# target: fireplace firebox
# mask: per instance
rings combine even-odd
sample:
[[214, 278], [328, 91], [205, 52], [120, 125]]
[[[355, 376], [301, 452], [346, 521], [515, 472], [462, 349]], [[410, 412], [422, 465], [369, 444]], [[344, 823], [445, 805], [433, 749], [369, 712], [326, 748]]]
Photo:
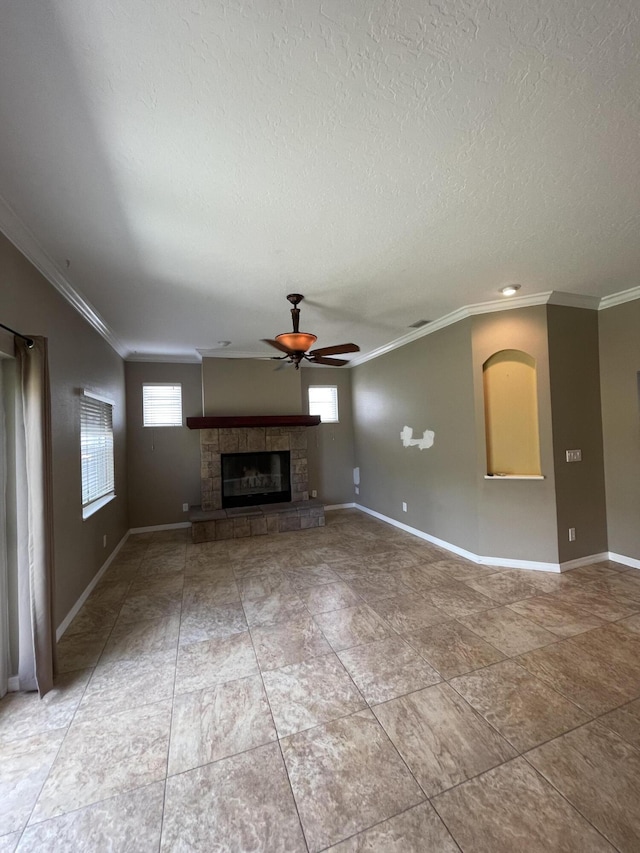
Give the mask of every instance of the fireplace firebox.
[[290, 458], [290, 451], [273, 451], [269, 452], [221, 453], [222, 508], [230, 508], [291, 501]]

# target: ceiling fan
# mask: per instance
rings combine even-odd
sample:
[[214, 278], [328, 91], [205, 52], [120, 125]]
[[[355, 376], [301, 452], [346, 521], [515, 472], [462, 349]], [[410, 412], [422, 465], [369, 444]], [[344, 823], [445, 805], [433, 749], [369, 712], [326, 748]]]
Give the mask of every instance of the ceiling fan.
[[300, 363], [303, 359], [315, 364], [321, 364], [333, 366], [341, 366], [348, 364], [348, 360], [331, 358], [326, 357], [333, 355], [360, 351], [360, 347], [352, 343], [347, 343], [308, 351], [318, 338], [313, 334], [299, 331], [299, 321], [300, 311], [297, 306], [305, 297], [300, 294], [289, 294], [286, 298], [293, 306], [291, 312], [294, 331], [277, 335], [275, 339], [261, 339], [286, 355], [273, 358], [288, 359], [298, 370]]

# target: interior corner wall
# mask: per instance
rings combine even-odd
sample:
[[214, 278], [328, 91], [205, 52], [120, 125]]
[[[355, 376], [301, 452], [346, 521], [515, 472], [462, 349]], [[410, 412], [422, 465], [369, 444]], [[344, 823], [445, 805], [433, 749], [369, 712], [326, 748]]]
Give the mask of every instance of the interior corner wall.
[[352, 368], [311, 367], [303, 367], [301, 371], [304, 413], [308, 413], [308, 389], [310, 385], [337, 385], [339, 419], [339, 423], [323, 423], [307, 430], [309, 478], [309, 491], [316, 490], [319, 498], [327, 505], [350, 503], [355, 500], [353, 479], [354, 457], [353, 417], [352, 404]]
[[[563, 562], [608, 551], [607, 534], [598, 340], [598, 311], [548, 304], [547, 316], [552, 414], [559, 559]], [[566, 462], [566, 450], [581, 449], [582, 462]], [[569, 528], [575, 528], [576, 540], [570, 543], [568, 535]]]
[[601, 390], [607, 523], [608, 531], [608, 551], [640, 562], [640, 299], [598, 311], [599, 329]]
[[[127, 362], [125, 366], [127, 410], [129, 525], [134, 528], [186, 522], [188, 515], [182, 509], [183, 502], [195, 507], [200, 504], [200, 432], [186, 427], [186, 417], [202, 415], [202, 373], [200, 364], [156, 363]], [[142, 388], [144, 382], [155, 383], [180, 383], [182, 388], [183, 427], [143, 427]]]
[[[470, 320], [464, 320], [352, 369], [355, 454], [360, 471], [360, 504], [430, 535], [475, 553], [478, 545], [476, 469], [476, 445]], [[427, 449], [402, 445], [401, 432], [405, 426], [411, 428], [415, 439], [421, 439], [425, 430], [435, 431], [434, 445]], [[407, 512], [402, 511], [402, 502], [407, 503]]]
[[203, 408], [205, 416], [302, 414], [301, 372], [288, 365], [282, 369], [277, 369], [278, 363], [271, 360], [245, 359], [204, 358], [202, 364]]
[[[542, 305], [473, 316], [472, 324], [473, 367], [477, 437], [476, 479], [478, 508], [479, 554], [488, 557], [557, 563], [558, 558], [552, 425], [546, 307]], [[543, 479], [516, 480], [496, 477], [485, 479], [487, 473], [482, 366], [491, 355], [505, 349], [522, 350], [535, 359], [536, 365], [541, 468]]]
[[[128, 529], [127, 503], [125, 395], [124, 362], [102, 337], [86, 322], [36, 269], [4, 236], [0, 234], [0, 285], [2, 297], [1, 322], [27, 335], [41, 335], [48, 338], [51, 393], [53, 467], [55, 598], [54, 614], [57, 626], [62, 622]], [[113, 421], [116, 498], [86, 520], [82, 520], [80, 441], [80, 396], [83, 388], [91, 389], [114, 401]], [[103, 548], [103, 538], [107, 535], [107, 547]]]

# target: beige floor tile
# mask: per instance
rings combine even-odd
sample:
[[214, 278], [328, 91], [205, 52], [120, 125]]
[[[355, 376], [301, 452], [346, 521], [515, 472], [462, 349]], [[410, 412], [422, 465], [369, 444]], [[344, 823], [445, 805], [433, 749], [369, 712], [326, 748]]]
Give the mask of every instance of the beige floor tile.
[[251, 628], [261, 626], [274, 625], [300, 617], [308, 617], [308, 612], [299, 596], [293, 591], [287, 592], [274, 592], [262, 598], [243, 601], [244, 610], [248, 624]]
[[537, 596], [536, 590], [525, 577], [519, 577], [512, 574], [505, 574], [495, 573], [487, 577], [476, 579], [466, 580], [467, 585], [484, 595], [499, 603], [506, 604]]
[[451, 621], [405, 635], [406, 641], [446, 679], [465, 673], [504, 659], [505, 655], [457, 621]]
[[125, 600], [119, 614], [119, 621], [124, 622], [134, 623], [144, 620], [168, 618], [180, 615], [182, 604], [182, 588], [177, 592], [139, 592], [129, 595]]
[[448, 684], [438, 684], [374, 707], [373, 711], [428, 797], [433, 796], [513, 757], [516, 753]]
[[184, 552], [180, 555], [174, 555], [170, 554], [145, 556], [139, 568], [138, 573], [139, 577], [156, 577], [184, 572], [185, 562], [185, 556]]
[[68, 627], [64, 634], [65, 638], [69, 638], [74, 635], [79, 634], [94, 634], [105, 633], [112, 628], [118, 618], [121, 609], [120, 605], [115, 605], [108, 607], [101, 602], [97, 602], [90, 604], [87, 601]]
[[398, 569], [395, 573], [400, 581], [413, 592], [421, 594], [432, 589], [437, 586], [445, 585], [451, 582], [451, 578], [444, 570], [438, 569], [431, 565], [420, 564], [402, 569]]
[[423, 801], [423, 794], [370, 711], [362, 711], [354, 715], [319, 726], [284, 739], [281, 744], [292, 788], [310, 851], [321, 850]]
[[314, 617], [316, 622], [335, 651], [337, 651], [381, 639], [395, 634], [392, 628], [378, 616], [376, 612], [366, 603], [358, 606], [320, 614]]
[[86, 602], [87, 605], [102, 605], [106, 608], [119, 607], [122, 603], [128, 592], [131, 582], [126, 579], [110, 580], [102, 579], [102, 582], [97, 585], [88, 598]]
[[592, 564], [570, 570], [567, 574], [576, 581], [585, 582], [609, 578], [613, 577], [617, 574], [615, 570], [601, 564]]
[[638, 794], [638, 782], [640, 778], [640, 753], [616, 734], [595, 721], [527, 753], [526, 757], [605, 837], [623, 853], [634, 853], [640, 849], [640, 798]]
[[98, 718], [144, 705], [150, 705], [172, 698], [176, 668], [176, 651], [174, 649], [139, 656], [134, 659], [119, 660], [98, 665], [92, 675], [76, 713], [74, 721], [81, 721]]
[[513, 661], [504, 661], [472, 673], [455, 678], [450, 683], [482, 716], [520, 752], [551, 739], [589, 720], [590, 716]]
[[589, 713], [596, 715], [602, 714], [627, 702], [638, 695], [638, 680], [613, 662], [605, 665], [587, 651], [573, 644], [573, 641], [564, 641], [528, 653], [517, 658], [518, 662], [539, 678]]
[[401, 638], [393, 636], [379, 641], [354, 647], [338, 652], [338, 656], [368, 703], [376, 704], [434, 684], [441, 680], [440, 675]]
[[63, 636], [57, 644], [58, 673], [64, 673], [95, 666], [103, 651], [112, 630], [110, 627], [100, 630]]
[[300, 591], [300, 597], [311, 614], [321, 613], [341, 609], [359, 604], [360, 600], [346, 583], [340, 581], [332, 583], [314, 586]]
[[168, 773], [172, 775], [245, 751], [275, 740], [276, 734], [269, 706], [260, 675], [255, 675], [201, 690], [176, 696], [173, 708]]
[[313, 657], [329, 653], [331, 649], [321, 631], [310, 616], [305, 616], [272, 626], [257, 627], [250, 630], [260, 667], [264, 671], [274, 669], [294, 663], [298, 663]]
[[188, 850], [194, 853], [209, 853], [213, 850], [244, 851], [262, 851], [266, 853], [305, 853], [305, 844], [279, 748], [273, 743], [167, 779], [161, 852]]
[[132, 623], [118, 621], [114, 627], [100, 659], [101, 664], [119, 660], [134, 659], [141, 655], [177, 649], [180, 622], [179, 615], [157, 619], [145, 620]]
[[640, 614], [636, 614], [636, 615], [620, 620], [619, 624], [629, 630], [632, 630], [640, 634]]
[[164, 794], [164, 782], [157, 782], [147, 786], [51, 819], [27, 828], [23, 835], [19, 849], [24, 852], [47, 851], [58, 853], [96, 853], [103, 851], [118, 853], [156, 853], [160, 840]]
[[0, 702], [0, 745], [9, 742], [69, 726], [83, 695], [92, 672], [91, 669], [73, 671], [56, 677], [54, 688], [41, 699], [36, 692], [7, 694]]
[[617, 666], [621, 672], [625, 672], [630, 680], [637, 679], [640, 693], [640, 637], [637, 632], [631, 631], [619, 624], [609, 624], [604, 627], [573, 638], [570, 642], [575, 646], [581, 648], [598, 659], [603, 666]]
[[349, 579], [348, 582], [353, 591], [365, 601], [372, 605], [376, 602], [394, 596], [406, 596], [412, 593], [411, 589], [402, 582], [396, 573], [391, 573], [384, 571], [368, 571], [364, 576]]
[[492, 599], [474, 590], [466, 584], [456, 581], [451, 581], [444, 585], [435, 587], [423, 593], [426, 599], [432, 604], [452, 617], [461, 617], [484, 610], [495, 607], [497, 603]]
[[238, 586], [234, 578], [226, 576], [204, 579], [200, 577], [193, 577], [185, 578], [183, 593], [183, 609], [199, 605], [213, 607], [241, 602], [241, 598]]
[[614, 578], [607, 578], [590, 583], [585, 587], [598, 593], [603, 593], [610, 596], [615, 599], [623, 606], [635, 609], [636, 612], [640, 610], [640, 572], [636, 573], [631, 571], [623, 574], [619, 573]]
[[241, 559], [234, 559], [232, 563], [235, 577], [239, 580], [253, 576], [275, 572], [280, 573], [279, 563], [276, 557], [268, 554], [256, 553]]
[[535, 589], [539, 594], [552, 593], [560, 591], [578, 584], [580, 579], [574, 578], [571, 572], [558, 573], [532, 570], [519, 570], [508, 570], [503, 573], [518, 577], [524, 577], [527, 583]]
[[17, 848], [18, 843], [22, 835], [22, 830], [9, 834], [0, 836], [0, 853], [13, 853]]
[[243, 608], [241, 602], [235, 602], [230, 604], [215, 606], [211, 606], [205, 603], [198, 603], [182, 609], [179, 639], [180, 646], [210, 639], [227, 637], [236, 634], [246, 632], [248, 627]]
[[339, 576], [326, 563], [321, 563], [316, 566], [307, 566], [287, 571], [286, 576], [296, 590], [304, 590], [330, 583], [334, 583], [340, 580]]
[[613, 711], [599, 718], [598, 722], [615, 732], [637, 749], [640, 750], [640, 700], [636, 700]]
[[432, 567], [443, 571], [446, 575], [448, 580], [466, 581], [484, 578], [494, 574], [500, 570], [495, 567], [477, 564], [465, 560], [445, 559], [437, 559], [432, 563]]
[[523, 617], [506, 607], [499, 607], [465, 617], [458, 620], [469, 629], [508, 656], [513, 656], [558, 641], [558, 637], [530, 620]]
[[576, 584], [553, 594], [557, 600], [570, 605], [576, 605], [606, 621], [615, 621], [634, 614], [634, 608], [623, 605], [617, 599], [602, 592], [598, 592], [583, 584]]
[[293, 592], [293, 587], [290, 580], [283, 572], [278, 571], [265, 574], [252, 576], [241, 578], [238, 582], [238, 586], [241, 598], [243, 602], [250, 600], [260, 599], [275, 593], [289, 593]]
[[34, 809], [30, 824], [38, 822], [144, 786], [165, 778], [171, 714], [171, 702], [153, 704], [90, 721], [73, 723], [54, 762], [46, 782]]
[[333, 653], [263, 673], [263, 678], [279, 737], [283, 737], [350, 714], [367, 707], [365, 702], [349, 675], [335, 654]]
[[26, 824], [66, 733], [66, 729], [60, 729], [14, 741], [2, 745], [0, 765], [0, 834], [6, 834], [23, 829]]
[[194, 644], [179, 647], [178, 652], [175, 688], [175, 694], [184, 693], [199, 690], [237, 679], [257, 674], [259, 670], [251, 638], [248, 632], [224, 638], [218, 638]]
[[396, 549], [396, 550], [378, 553], [372, 553], [367, 559], [368, 566], [372, 568], [378, 568], [387, 572], [395, 572], [400, 569], [419, 565], [420, 559], [410, 549]]
[[569, 637], [589, 630], [604, 624], [602, 620], [579, 606], [567, 604], [560, 601], [552, 595], [543, 595], [514, 603], [508, 606], [515, 612], [535, 622], [560, 637]]
[[132, 580], [127, 594], [127, 598], [141, 594], [139, 593], [164, 595], [178, 599], [181, 597], [185, 579], [183, 575], [174, 573], [169, 575], [153, 576], [143, 576], [139, 574]]
[[513, 853], [518, 850], [534, 853], [615, 853], [614, 848], [549, 784], [522, 758], [517, 758], [435, 798], [433, 804], [451, 833], [465, 853]]
[[371, 606], [379, 615], [389, 623], [394, 630], [401, 634], [417, 631], [423, 628], [438, 624], [445, 621], [449, 621], [452, 617], [432, 605], [421, 596], [414, 593], [402, 596], [396, 596], [373, 602]]
[[329, 848], [326, 853], [430, 853], [459, 853], [459, 849], [437, 814], [429, 803], [425, 802], [358, 834], [347, 840]]

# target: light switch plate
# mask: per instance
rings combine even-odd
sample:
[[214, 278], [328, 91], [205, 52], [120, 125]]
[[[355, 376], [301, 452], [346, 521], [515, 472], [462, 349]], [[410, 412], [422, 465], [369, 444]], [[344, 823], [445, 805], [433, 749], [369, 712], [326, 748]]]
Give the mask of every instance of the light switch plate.
[[574, 450], [566, 450], [566, 462], [581, 462], [582, 460], [581, 450], [579, 448]]

